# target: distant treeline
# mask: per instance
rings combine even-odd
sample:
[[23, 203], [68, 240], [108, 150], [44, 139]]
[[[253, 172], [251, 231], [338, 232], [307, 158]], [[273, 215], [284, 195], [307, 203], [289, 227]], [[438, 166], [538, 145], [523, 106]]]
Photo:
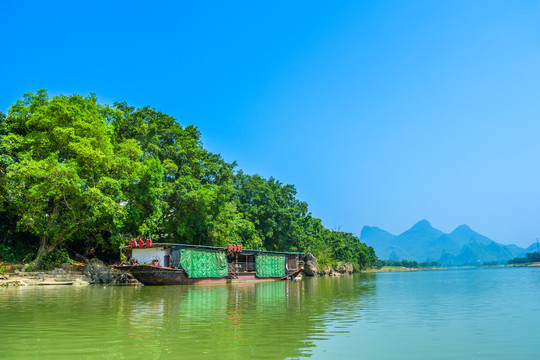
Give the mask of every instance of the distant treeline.
[[423, 262], [419, 263], [416, 261], [400, 260], [402, 261], [394, 260], [378, 260], [375, 265], [379, 267], [388, 266], [402, 267], [411, 268], [426, 268], [441, 267], [441, 266], [438, 262], [432, 261], [434, 262]]
[[45, 89], [33, 93], [27, 93], [10, 108], [7, 115], [0, 113], [0, 260], [16, 262], [32, 261], [34, 266], [45, 266], [74, 259], [95, 256], [114, 258], [119, 247], [138, 237], [150, 237], [156, 242], [170, 242], [224, 246], [230, 243], [242, 244], [244, 248], [289, 251], [311, 252], [315, 255], [354, 264], [357, 269], [371, 267], [377, 260], [374, 250], [349, 233], [327, 229], [308, 210], [308, 204], [297, 199], [295, 186], [283, 184], [276, 179], [246, 174], [236, 168], [236, 164], [226, 162], [220, 155], [209, 152], [202, 146], [198, 129], [194, 125], [181, 126], [175, 118], [148, 107], [136, 108], [123, 102], [108, 106], [99, 104], [95, 96], [61, 95], [50, 98]]
[[508, 264], [523, 264], [527, 263], [540, 262], [540, 252], [532, 252], [526, 254], [526, 257], [522, 258], [515, 258], [508, 261]]

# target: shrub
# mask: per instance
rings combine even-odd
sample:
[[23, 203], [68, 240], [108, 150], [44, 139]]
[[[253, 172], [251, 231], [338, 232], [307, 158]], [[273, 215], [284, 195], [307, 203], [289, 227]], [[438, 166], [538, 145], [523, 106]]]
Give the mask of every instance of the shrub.
[[327, 256], [322, 256], [317, 259], [319, 266], [323, 266], [327, 267], [328, 266], [332, 266], [335, 261], [336, 260], [334, 260]]
[[25, 270], [26, 272], [30, 272], [34, 271], [34, 264], [32, 263], [30, 263], [26, 266]]
[[73, 263], [73, 261], [70, 257], [66, 249], [61, 248], [49, 253], [42, 257], [39, 262], [40, 268], [44, 270], [51, 270], [55, 267], [63, 263]]
[[0, 244], [0, 260], [1, 260], [8, 263], [12, 263], [16, 262], [16, 256], [14, 250], [9, 246], [3, 245], [5, 244]]

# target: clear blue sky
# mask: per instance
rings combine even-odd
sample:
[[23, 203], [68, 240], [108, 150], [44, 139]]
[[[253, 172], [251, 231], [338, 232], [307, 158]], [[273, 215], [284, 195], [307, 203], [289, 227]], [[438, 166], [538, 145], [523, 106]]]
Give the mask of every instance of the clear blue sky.
[[0, 110], [5, 112], [25, 92], [47, 87], [51, 95], [95, 92], [103, 103], [125, 101], [136, 106], [150, 105], [177, 118], [182, 125], [195, 124], [201, 131], [205, 147], [231, 161], [237, 161], [240, 169], [296, 185], [298, 196], [327, 227], [359, 234], [364, 225], [377, 226], [397, 234], [424, 218], [446, 233], [463, 223], [498, 242], [529, 246], [540, 234], [540, 5], [538, 1], [302, 1], [264, 2], [140, 1], [26, 1], [4, 0], [0, 2]]

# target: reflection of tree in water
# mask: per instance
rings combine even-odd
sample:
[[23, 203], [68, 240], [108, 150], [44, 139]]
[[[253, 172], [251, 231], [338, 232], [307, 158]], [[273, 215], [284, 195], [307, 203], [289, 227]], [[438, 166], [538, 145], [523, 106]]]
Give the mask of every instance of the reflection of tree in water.
[[[369, 300], [375, 289], [375, 279], [369, 273], [346, 277], [309, 279], [293, 282], [274, 282], [244, 283], [227, 285], [159, 287], [147, 287], [138, 292], [130, 317], [140, 319], [131, 322], [132, 331], [152, 332], [155, 347], [148, 353], [164, 355], [173, 354], [194, 358], [243, 358], [250, 356], [257, 358], [279, 359], [293, 357], [309, 357], [313, 341], [348, 332], [347, 328], [361, 317], [364, 303]], [[139, 333], [146, 341], [149, 337]], [[156, 337], [154, 331], [158, 331], [160, 335]]]
[[0, 319], [5, 332], [2, 353], [6, 358], [61, 358], [112, 357], [120, 359], [145, 358], [149, 359], [168, 358], [243, 359], [249, 357], [260, 359], [274, 359], [309, 357], [315, 340], [324, 339], [345, 332], [361, 317], [364, 303], [371, 301], [375, 288], [375, 281], [372, 274], [357, 274], [353, 277], [308, 279], [294, 282], [286, 281], [203, 286], [119, 287], [90, 286], [82, 288], [69, 287], [57, 289], [32, 288], [3, 290], [0, 305]]

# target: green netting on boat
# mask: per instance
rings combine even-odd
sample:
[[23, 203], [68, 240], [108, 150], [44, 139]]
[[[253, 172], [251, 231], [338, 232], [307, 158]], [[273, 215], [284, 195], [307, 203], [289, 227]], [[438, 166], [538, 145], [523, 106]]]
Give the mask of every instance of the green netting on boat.
[[224, 277], [228, 276], [228, 267], [226, 255], [225, 251], [220, 251], [205, 249], [182, 249], [180, 263], [182, 267], [190, 278], [213, 277]]
[[256, 277], [281, 277], [285, 276], [285, 265], [286, 257], [285, 255], [269, 254], [258, 254], [256, 258]]

